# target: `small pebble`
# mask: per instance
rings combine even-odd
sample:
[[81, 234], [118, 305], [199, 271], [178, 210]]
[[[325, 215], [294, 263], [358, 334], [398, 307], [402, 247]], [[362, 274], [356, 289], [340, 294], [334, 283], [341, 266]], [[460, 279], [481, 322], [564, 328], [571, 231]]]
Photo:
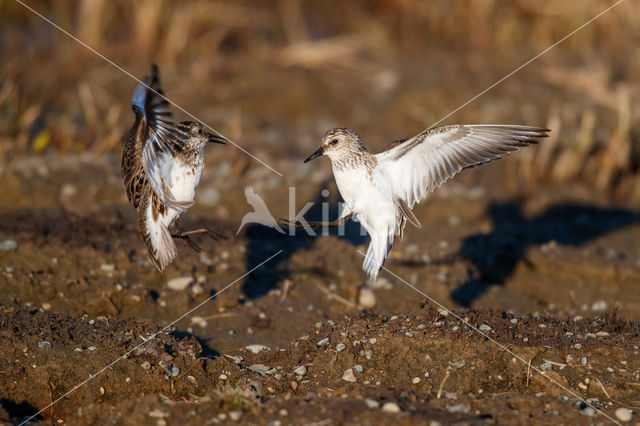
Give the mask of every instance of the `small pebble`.
[[370, 349], [366, 350], [364, 352], [365, 357], [369, 360], [372, 358], [373, 351]]
[[401, 410], [397, 403], [393, 402], [386, 402], [382, 407], [382, 411], [386, 413], [399, 413], [402, 411]]
[[343, 343], [339, 343], [336, 347], [336, 350], [339, 352], [343, 351], [346, 347]]
[[479, 326], [479, 330], [485, 332], [491, 331], [492, 329], [489, 325], [485, 324], [483, 324]]
[[517, 318], [513, 318], [509, 321], [513, 324], [517, 324], [518, 323], [518, 319]]
[[258, 344], [254, 344], [246, 346], [245, 345], [245, 349], [255, 354], [256, 354], [264, 350], [270, 350], [270, 348], [264, 345]]
[[307, 369], [304, 365], [297, 367], [294, 371], [295, 374], [299, 376], [303, 376], [307, 373]]
[[592, 417], [596, 414], [596, 410], [592, 407], [591, 406], [587, 406], [581, 410], [581, 414], [586, 415], [584, 416]]
[[620, 408], [616, 409], [615, 414], [616, 418], [623, 422], [627, 422], [631, 421], [632, 417], [632, 411], [626, 408]]
[[176, 291], [180, 291], [184, 290], [193, 282], [193, 278], [189, 276], [184, 276], [186, 277], [180, 277], [174, 278], [168, 281], [166, 285], [169, 288]]
[[268, 371], [271, 369], [271, 368], [262, 364], [253, 364], [248, 367], [249, 371], [250, 370], [258, 373], [263, 375]]
[[369, 409], [372, 409], [379, 408], [379, 404], [380, 405], [378, 401], [371, 399], [365, 399], [365, 403]]
[[377, 338], [371, 338], [369, 341], [372, 345], [377, 343]]
[[223, 380], [223, 381], [228, 379], [227, 375], [223, 373], [221, 373], [218, 377], [219, 380]]
[[148, 416], [154, 418], [163, 418], [168, 417], [168, 413], [157, 409], [154, 409], [148, 413]]
[[101, 270], [109, 272], [111, 272], [115, 271], [115, 265], [111, 264], [102, 264], [101, 266]]
[[229, 412], [229, 417], [234, 421], [238, 421], [241, 419], [243, 412], [239, 410], [235, 411]]
[[329, 343], [329, 338], [327, 337], [318, 341], [317, 344], [318, 347], [321, 347]]
[[581, 364], [583, 365], [587, 365], [587, 363], [588, 361], [586, 357], [582, 357], [581, 360]]
[[363, 371], [363, 366], [358, 364], [353, 367], [353, 370], [358, 373], [362, 373]]
[[553, 365], [550, 363], [546, 362], [540, 365], [540, 369], [544, 371], [552, 370], [553, 369]]
[[145, 361], [141, 363], [141, 367], [145, 370], [149, 370], [151, 367], [151, 365], [149, 361]]
[[451, 413], [457, 413], [466, 414], [469, 412], [469, 408], [466, 405], [462, 404], [458, 404], [450, 406], [446, 409]]
[[199, 316], [195, 316], [190, 319], [191, 323], [194, 324], [198, 325], [202, 328], [206, 328], [208, 326], [208, 322], [203, 318]]
[[48, 348], [52, 347], [52, 344], [50, 342], [46, 341], [42, 341], [38, 343], [38, 347], [41, 348]]
[[577, 343], [574, 345], [575, 349], [582, 349], [582, 344], [578, 343]]
[[0, 243], [0, 251], [8, 251], [15, 250], [18, 248], [18, 244], [15, 240], [9, 239], [5, 240]]
[[455, 361], [455, 359], [452, 363], [450, 360], [449, 364], [453, 366], [453, 367], [458, 369], [463, 367], [467, 364], [466, 363], [465, 361]]
[[419, 377], [415, 377], [412, 379], [412, 383], [415, 384], [417, 384], [421, 382], [421, 379]]
[[375, 307], [376, 303], [376, 296], [374, 292], [370, 288], [364, 287], [360, 289], [358, 299], [359, 304], [366, 308], [371, 308]]
[[342, 380], [349, 382], [356, 382], [357, 380], [352, 369], [348, 369], [344, 371], [342, 378]]
[[606, 301], [602, 300], [598, 300], [592, 304], [592, 310], [597, 311], [604, 311], [606, 310], [608, 306]]

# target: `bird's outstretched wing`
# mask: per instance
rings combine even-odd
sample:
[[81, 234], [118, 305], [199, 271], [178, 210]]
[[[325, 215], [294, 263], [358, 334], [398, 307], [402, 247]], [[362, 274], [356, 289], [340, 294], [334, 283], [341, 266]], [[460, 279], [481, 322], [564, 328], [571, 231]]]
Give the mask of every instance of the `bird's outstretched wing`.
[[142, 121], [145, 127], [142, 151], [142, 164], [147, 180], [154, 192], [163, 203], [174, 209], [182, 212], [192, 205], [194, 201], [177, 201], [169, 188], [173, 163], [172, 158], [174, 154], [184, 148], [184, 142], [173, 136], [175, 126], [171, 118], [172, 115], [160, 85], [157, 66], [153, 65], [151, 74], [145, 78], [144, 84], [139, 83], [133, 93], [132, 102], [134, 112], [143, 114]]
[[393, 143], [381, 152], [375, 155], [378, 163], [376, 169], [387, 177], [391, 184], [394, 195], [405, 202], [409, 208], [426, 197], [429, 193], [463, 169], [497, 159], [521, 147], [537, 142], [538, 138], [546, 137], [549, 129], [517, 125], [451, 125], [426, 130], [413, 138]]

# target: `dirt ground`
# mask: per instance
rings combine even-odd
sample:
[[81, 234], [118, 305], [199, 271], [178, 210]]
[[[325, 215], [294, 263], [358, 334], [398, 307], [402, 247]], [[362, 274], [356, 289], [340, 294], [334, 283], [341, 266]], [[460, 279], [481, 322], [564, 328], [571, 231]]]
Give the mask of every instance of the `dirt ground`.
[[[505, 161], [466, 172], [416, 209], [424, 228], [407, 230], [405, 240], [397, 243], [378, 283], [367, 286], [360, 269], [365, 241], [355, 223], [345, 237], [286, 236], [254, 224], [234, 236], [243, 214], [251, 210], [242, 198], [242, 188], [256, 178], [249, 173], [230, 180], [232, 171], [217, 147], [207, 152], [208, 167], [199, 192], [200, 200], [184, 217], [183, 228], [205, 225], [229, 236], [226, 242], [198, 240], [204, 250], [199, 255], [179, 242], [180, 256], [162, 275], [153, 268], [135, 228], [134, 214], [120, 189], [117, 157], [88, 155], [44, 158], [21, 163], [7, 174], [0, 230], [2, 277], [0, 329], [0, 419], [17, 424], [57, 400], [31, 421], [62, 424], [204, 424], [215, 423], [334, 424], [420, 423], [605, 424], [623, 407], [636, 413], [640, 404], [640, 250], [640, 214], [632, 208], [614, 207], [580, 186], [523, 191], [502, 186]], [[327, 165], [320, 163], [313, 178], [297, 185], [297, 206], [316, 198], [324, 186], [336, 194]], [[278, 180], [258, 189], [276, 216], [286, 216], [288, 189]], [[299, 159], [279, 161], [278, 166], [296, 175], [305, 165]], [[169, 280], [188, 276], [181, 288], [170, 288]], [[247, 276], [242, 275], [278, 252], [273, 259]], [[222, 195], [212, 201], [208, 195], [218, 184]], [[454, 310], [449, 314], [420, 292]], [[320, 211], [312, 209], [307, 218], [315, 219]], [[143, 343], [161, 329], [157, 339]]]
[[[30, 0], [26, 3], [135, 76], [141, 78], [155, 61], [168, 97], [274, 169], [267, 168], [232, 145], [208, 147], [205, 170], [193, 207], [179, 219], [183, 230], [206, 226], [227, 236], [221, 243], [197, 237], [200, 254], [178, 241], [179, 257], [161, 274], [151, 264], [120, 182], [121, 137], [134, 121], [129, 102], [136, 82], [14, 1], [0, 1], [0, 405], [0, 424], [79, 424], [313, 424], [640, 424], [640, 86], [640, 5], [627, 0], [475, 100], [466, 102], [610, 6], [611, 1], [347, 1], [102, 1], [58, 2]], [[332, 220], [337, 214], [338, 195], [327, 158], [302, 164], [330, 127], [355, 128], [373, 152], [398, 138], [409, 137], [444, 118], [443, 123], [514, 123], [550, 127], [552, 136], [501, 161], [464, 171], [413, 210], [423, 228], [406, 227], [404, 241], [396, 241], [377, 284], [366, 283], [361, 267], [368, 240], [352, 222], [343, 236], [291, 236], [251, 223], [238, 232], [243, 216], [252, 210], [243, 192], [250, 185], [278, 219], [314, 201], [306, 219], [320, 220], [325, 202]], [[177, 121], [188, 118], [175, 107]]]

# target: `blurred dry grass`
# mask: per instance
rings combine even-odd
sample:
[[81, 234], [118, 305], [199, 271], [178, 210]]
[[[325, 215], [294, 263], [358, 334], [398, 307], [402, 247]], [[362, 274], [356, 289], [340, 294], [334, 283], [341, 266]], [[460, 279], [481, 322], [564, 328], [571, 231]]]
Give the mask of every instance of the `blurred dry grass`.
[[[26, 3], [133, 73], [142, 77], [151, 61], [160, 63], [169, 97], [189, 104], [189, 109], [233, 138], [247, 138], [243, 145], [265, 145], [265, 123], [282, 131], [274, 140], [299, 137], [298, 133], [332, 122], [357, 124], [365, 133], [384, 125], [383, 137], [396, 137], [435, 121], [613, 3], [591, 0], [559, 2], [551, 0], [527, 1], [476, 0], [417, 2], [409, 0], [355, 1], [224, 1], [112, 0], [50, 1], [32, 0]], [[529, 150], [508, 166], [522, 170], [529, 181], [582, 181], [621, 200], [640, 200], [640, 120], [637, 105], [640, 98], [640, 3], [628, 0], [502, 85], [450, 118], [447, 123], [505, 121], [547, 125], [555, 132], [538, 150]], [[120, 152], [120, 138], [132, 121], [128, 103], [133, 81], [11, 0], [0, 0], [0, 168], [15, 158], [52, 152]]]

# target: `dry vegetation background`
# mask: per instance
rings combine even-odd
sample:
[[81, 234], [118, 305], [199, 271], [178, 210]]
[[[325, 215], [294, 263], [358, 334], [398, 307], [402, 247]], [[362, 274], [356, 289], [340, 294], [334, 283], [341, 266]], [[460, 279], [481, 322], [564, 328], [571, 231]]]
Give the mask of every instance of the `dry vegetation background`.
[[[330, 125], [356, 126], [375, 149], [395, 138], [416, 134], [610, 5], [609, 1], [505, 1], [493, 0], [416, 2], [408, 0], [364, 1], [199, 1], [177, 2], [158, 0], [124, 1], [119, 0], [45, 1], [26, 0], [27, 4], [136, 76], [145, 75], [152, 60], [160, 65], [168, 97], [259, 156], [303, 155]], [[444, 123], [501, 121], [545, 125], [553, 129], [552, 137], [540, 149], [527, 151], [507, 167], [520, 170], [531, 185], [541, 181], [580, 181], [620, 201], [640, 201], [640, 120], [637, 106], [640, 95], [640, 3], [628, 0], [466, 108], [447, 119]], [[0, 1], [0, 171], [18, 158], [80, 152], [120, 154], [120, 139], [132, 121], [128, 102], [134, 81], [12, 0]]]

